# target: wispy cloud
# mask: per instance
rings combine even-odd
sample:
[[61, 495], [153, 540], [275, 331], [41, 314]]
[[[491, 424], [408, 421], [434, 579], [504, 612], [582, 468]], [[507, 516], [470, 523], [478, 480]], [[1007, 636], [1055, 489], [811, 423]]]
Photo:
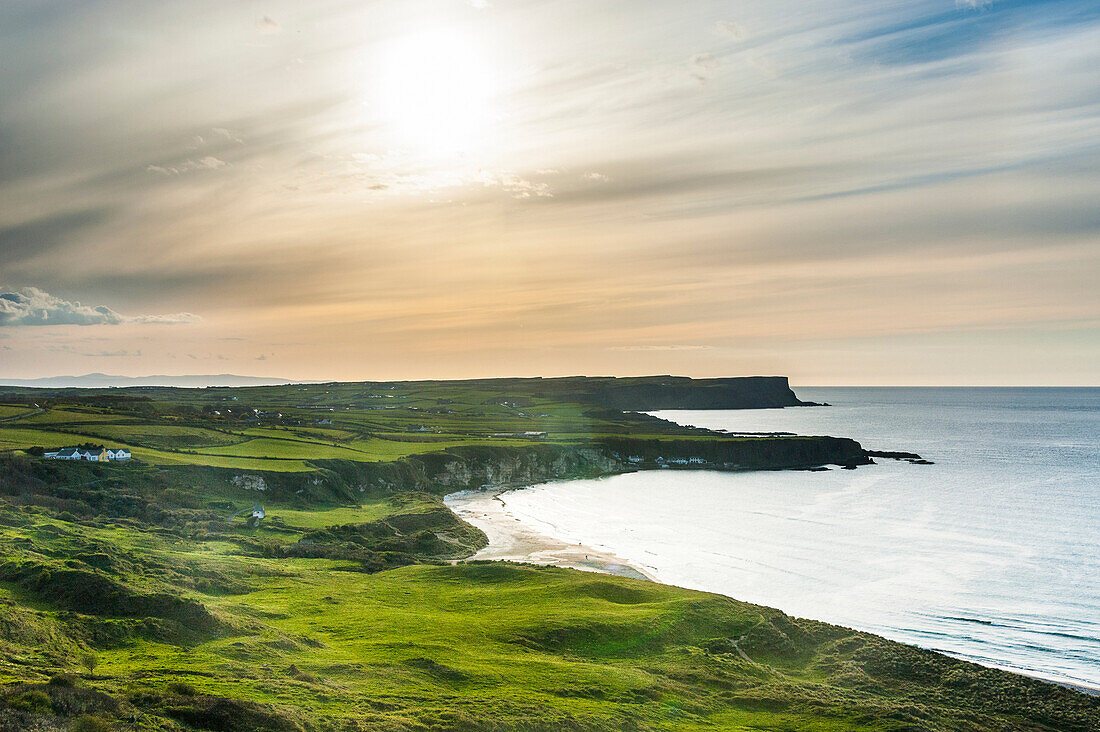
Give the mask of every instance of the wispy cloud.
[[256, 21], [256, 27], [259, 32], [263, 34], [273, 34], [281, 31], [281, 26], [276, 20], [269, 16], [265, 15]]
[[731, 21], [718, 21], [714, 27], [715, 33], [722, 36], [739, 40], [745, 38], [745, 30], [738, 24]]
[[[227, 341], [222, 355], [248, 365], [261, 352], [311, 368], [320, 342], [349, 376], [368, 361], [396, 377], [420, 363], [456, 365], [461, 350], [468, 372], [531, 368], [514, 349], [552, 343], [562, 359], [546, 369], [604, 371], [710, 364], [730, 370], [781, 370], [769, 359], [782, 352], [791, 364], [815, 359], [790, 339], [878, 337], [907, 328], [927, 334], [963, 327], [1004, 328], [1048, 321], [1095, 322], [1100, 197], [1100, 12], [1085, 0], [1040, 3], [920, 0], [876, 4], [787, 0], [722, 8], [712, 2], [639, 0], [637, 13], [617, 14], [587, 0], [568, 0], [552, 15], [535, 3], [449, 3], [431, 22], [454, 32], [463, 51], [484, 54], [487, 113], [459, 153], [436, 154], [450, 133], [445, 109], [405, 125], [387, 117], [377, 78], [431, 56], [393, 57], [395, 42], [422, 27], [427, 3], [376, 4], [320, 1], [298, 7], [270, 3], [251, 15], [222, 3], [197, 16], [183, 4], [90, 5], [77, 15], [56, 4], [0, 18], [0, 201], [0, 243], [5, 281], [34, 283], [96, 303], [125, 302], [136, 313], [174, 312], [202, 302], [203, 326], [172, 331], [142, 351], [146, 361], [165, 352], [207, 354], [209, 343], [175, 344], [183, 333], [213, 339], [248, 332], [248, 347]], [[46, 321], [147, 322], [72, 302], [44, 313]], [[673, 345], [774, 335], [749, 363], [723, 347], [707, 353]], [[18, 353], [31, 354], [48, 329], [6, 328]], [[119, 28], [129, 43], [87, 28]], [[279, 337], [305, 344], [269, 352]], [[120, 341], [105, 350], [138, 350]], [[97, 330], [121, 338], [128, 328]]]
[[615, 346], [610, 348], [610, 350], [619, 351], [657, 352], [666, 351], [700, 351], [713, 350], [714, 346], [704, 345], [690, 345], [674, 344], [662, 345], [651, 345]]
[[214, 156], [205, 156], [196, 160], [189, 159], [179, 165], [171, 166], [149, 165], [146, 168], [147, 171], [164, 175], [178, 175], [192, 171], [201, 170], [216, 170], [229, 166], [227, 162]]

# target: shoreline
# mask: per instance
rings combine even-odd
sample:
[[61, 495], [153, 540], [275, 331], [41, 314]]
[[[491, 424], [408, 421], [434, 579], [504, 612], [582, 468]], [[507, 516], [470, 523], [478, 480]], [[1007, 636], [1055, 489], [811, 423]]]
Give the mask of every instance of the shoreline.
[[579, 542], [574, 544], [540, 532], [528, 523], [508, 513], [501, 495], [525, 488], [513, 488], [461, 491], [444, 496], [444, 504], [460, 518], [484, 532], [489, 540], [488, 545], [463, 561], [480, 560], [493, 560], [571, 568], [578, 570], [660, 582], [652, 572], [629, 562], [610, 552], [598, 550]]
[[[490, 544], [474, 554], [455, 563], [474, 560], [502, 561], [568, 568], [595, 573], [614, 575], [665, 584], [653, 571], [626, 560], [609, 551], [595, 549], [581, 542], [573, 543], [541, 532], [529, 522], [509, 513], [501, 496], [530, 487], [522, 486], [458, 491], [444, 496], [444, 504], [461, 519], [475, 526], [486, 534]], [[982, 663], [968, 656], [925, 647], [946, 656], [1045, 682], [1091, 696], [1100, 696], [1100, 687], [1042, 676], [1035, 672], [994, 662]]]

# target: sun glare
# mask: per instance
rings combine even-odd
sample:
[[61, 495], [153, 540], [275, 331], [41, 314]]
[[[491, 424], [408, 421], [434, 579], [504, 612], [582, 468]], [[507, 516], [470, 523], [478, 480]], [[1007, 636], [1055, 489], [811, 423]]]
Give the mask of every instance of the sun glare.
[[433, 29], [400, 38], [392, 43], [382, 56], [379, 83], [379, 113], [396, 145], [429, 156], [452, 156], [475, 151], [484, 145], [493, 117], [491, 107], [495, 91], [495, 75], [481, 48], [470, 38], [452, 29]]

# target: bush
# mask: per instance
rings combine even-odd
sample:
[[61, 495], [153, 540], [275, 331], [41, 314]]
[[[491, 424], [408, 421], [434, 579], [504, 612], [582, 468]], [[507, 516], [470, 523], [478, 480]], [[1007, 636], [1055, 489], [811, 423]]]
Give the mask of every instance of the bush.
[[65, 673], [61, 673], [50, 678], [48, 682], [50, 686], [58, 687], [73, 688], [76, 684], [76, 678], [70, 674]]
[[44, 692], [35, 690], [25, 692], [11, 698], [9, 702], [10, 706], [21, 709], [33, 712], [49, 712], [51, 709], [51, 701], [49, 696]]
[[110, 732], [113, 728], [111, 722], [104, 718], [92, 715], [83, 715], [75, 720], [71, 728], [72, 732]]
[[194, 696], [198, 693], [196, 688], [192, 685], [185, 682], [177, 681], [169, 684], [167, 688], [171, 693], [182, 696]]

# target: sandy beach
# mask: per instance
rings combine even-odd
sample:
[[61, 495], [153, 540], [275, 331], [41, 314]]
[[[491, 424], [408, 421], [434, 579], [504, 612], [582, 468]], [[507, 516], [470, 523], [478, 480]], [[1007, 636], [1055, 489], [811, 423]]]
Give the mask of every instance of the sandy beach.
[[656, 581], [655, 577], [644, 569], [629, 563], [610, 552], [596, 550], [581, 543], [572, 544], [545, 534], [510, 513], [501, 496], [509, 491], [496, 490], [464, 491], [445, 496], [445, 504], [464, 520], [482, 530], [489, 539], [489, 545], [469, 558], [479, 560], [500, 560], [571, 568], [588, 571]]

